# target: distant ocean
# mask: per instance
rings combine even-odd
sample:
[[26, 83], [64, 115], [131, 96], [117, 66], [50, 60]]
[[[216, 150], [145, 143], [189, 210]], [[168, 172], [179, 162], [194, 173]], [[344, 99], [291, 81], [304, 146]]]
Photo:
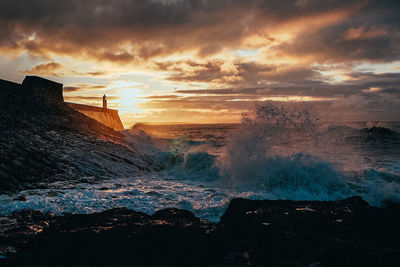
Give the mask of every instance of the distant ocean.
[[[370, 168], [395, 174], [400, 176], [400, 122], [392, 121], [355, 121], [351, 122], [320, 122], [315, 126], [319, 133], [310, 137], [319, 139], [319, 145], [322, 149], [317, 154], [340, 168], [351, 169], [358, 171]], [[202, 150], [213, 155], [220, 155], [224, 148], [226, 137], [236, 129], [240, 128], [240, 123], [235, 124], [179, 124], [153, 125], [139, 124], [133, 127], [133, 129], [142, 130], [152, 137], [155, 143], [159, 146], [168, 149], [171, 144], [171, 140], [180, 139], [184, 138], [191, 141], [191, 149]], [[287, 146], [277, 146], [287, 154], [303, 152], [303, 150], [309, 153], [317, 153], [316, 148], [311, 152], [306, 138], [295, 143], [288, 143]]]
[[[400, 202], [400, 122], [367, 121], [338, 123], [313, 121], [307, 113], [288, 110], [278, 111], [272, 107], [267, 107], [263, 110], [258, 110], [253, 117], [244, 118], [241, 124], [200, 124], [154, 125], [138, 124], [123, 133], [136, 150], [150, 157], [160, 170], [136, 176], [111, 178], [96, 184], [70, 184], [66, 182], [58, 182], [46, 189], [23, 191], [13, 196], [0, 195], [0, 214], [7, 214], [13, 211], [27, 208], [58, 213], [72, 212], [77, 213], [91, 213], [115, 207], [125, 207], [136, 210], [152, 213], [161, 208], [176, 207], [190, 210], [202, 218], [217, 221], [231, 199], [235, 197], [258, 199], [329, 200], [341, 199], [353, 195], [360, 195], [372, 205], [380, 206], [387, 201]], [[18, 201], [14, 200], [21, 195], [27, 196], [28, 201]]]

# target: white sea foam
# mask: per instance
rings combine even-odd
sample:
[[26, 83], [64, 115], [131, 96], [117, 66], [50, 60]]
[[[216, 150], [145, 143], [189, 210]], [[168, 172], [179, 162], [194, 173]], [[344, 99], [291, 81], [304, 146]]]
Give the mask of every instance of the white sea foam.
[[[138, 127], [124, 132], [128, 141], [141, 153], [152, 159], [154, 163], [161, 170], [148, 173], [128, 175], [129, 171], [125, 170], [119, 179], [105, 180], [95, 184], [60, 182], [48, 185], [48, 189], [42, 189], [23, 191], [11, 196], [0, 195], [0, 215], [23, 209], [31, 209], [54, 212], [58, 214], [69, 213], [93, 213], [116, 207], [123, 207], [151, 214], [162, 208], [173, 207], [191, 210], [199, 217], [217, 221], [231, 199], [235, 197], [245, 197], [255, 199], [330, 200], [335, 200], [354, 195], [360, 195], [372, 205], [381, 205], [388, 200], [400, 202], [399, 138], [397, 133], [384, 128], [363, 129], [337, 124], [318, 124], [317, 116], [298, 106], [273, 102], [266, 102], [244, 116], [241, 124], [234, 126], [168, 126], [163, 134], [150, 136], [144, 127]], [[27, 201], [14, 200], [21, 196], [27, 196]]]
[[[45, 212], [51, 212], [56, 214], [73, 213], [87, 213], [100, 212], [111, 208], [122, 207], [151, 214], [160, 209], [165, 208], [173, 207], [190, 210], [200, 217], [214, 221], [217, 221], [232, 197], [242, 197], [257, 196], [250, 192], [237, 193], [227, 188], [214, 188], [195, 181], [187, 181], [183, 182], [172, 179], [172, 177], [162, 177], [151, 175], [143, 175], [143, 176], [132, 178], [125, 178], [110, 180], [97, 184], [72, 184], [65, 182], [59, 182], [48, 185], [49, 189], [39, 189], [22, 191], [15, 195], [0, 195], [0, 214], [6, 215], [16, 211], [27, 209], [39, 210]], [[27, 199], [23, 201], [14, 200], [17, 197], [22, 197], [23, 195]]]

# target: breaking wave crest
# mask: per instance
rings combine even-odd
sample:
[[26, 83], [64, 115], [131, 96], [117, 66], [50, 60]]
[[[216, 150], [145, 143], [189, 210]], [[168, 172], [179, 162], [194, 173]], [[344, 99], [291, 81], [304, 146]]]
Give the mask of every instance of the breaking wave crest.
[[377, 127], [356, 129], [348, 126], [331, 126], [327, 129], [317, 127], [318, 119], [316, 115], [298, 105], [288, 104], [269, 101], [255, 107], [255, 109], [243, 115], [241, 124], [230, 132], [224, 143], [221, 153], [216, 156], [211, 155], [204, 151], [198, 151], [199, 143], [195, 147], [186, 137], [179, 137], [171, 142], [170, 151], [162, 161], [172, 163], [166, 169], [167, 173], [179, 179], [192, 179], [210, 181], [219, 181], [221, 186], [230, 186], [237, 192], [253, 192], [257, 195], [262, 194], [265, 198], [276, 199], [309, 200], [333, 200], [355, 195], [361, 195], [373, 205], [380, 205], [388, 200], [399, 201], [399, 175], [375, 170], [363, 162], [365, 157], [354, 157], [355, 150], [360, 149], [352, 144], [356, 143], [381, 142], [387, 141], [394, 142], [398, 136], [397, 132], [385, 128]]
[[[22, 191], [15, 195], [0, 195], [0, 215], [27, 208], [62, 214], [66, 212], [81, 213], [92, 213], [116, 207], [124, 207], [148, 213], [152, 213], [161, 208], [174, 207], [191, 210], [199, 217], [217, 221], [232, 198], [241, 197], [257, 199], [328, 200], [333, 200], [355, 195], [360, 195], [372, 205], [380, 206], [389, 200], [400, 202], [400, 147], [398, 127], [388, 128], [394, 124], [368, 123], [340, 125], [322, 124], [314, 113], [304, 109], [299, 105], [268, 102], [243, 115], [242, 123], [238, 125], [197, 125], [154, 127], [148, 131], [145, 125], [139, 125], [123, 132], [128, 143], [152, 166], [152, 170], [143, 170], [142, 174], [125, 172], [116, 178], [90, 182], [89, 176], [81, 181], [62, 181], [46, 185], [46, 189], [39, 189]], [[152, 133], [156, 130], [165, 131], [158, 135]]]
[[[353, 192], [346, 184], [341, 174], [330, 163], [311, 154], [318, 144], [314, 115], [306, 110], [299, 107], [270, 101], [258, 106], [251, 112], [244, 115], [240, 126], [233, 132], [228, 137], [224, 151], [219, 158], [218, 164], [222, 178], [240, 190], [259, 190], [270, 194], [273, 198], [294, 199], [310, 199], [327, 200], [341, 198]], [[297, 152], [292, 154], [293, 150]]]
[[242, 116], [242, 123], [230, 132], [221, 145], [220, 152], [216, 155], [209, 153], [207, 142], [193, 141], [185, 135], [166, 141], [151, 137], [139, 128], [131, 129], [128, 136], [135, 145], [147, 149], [164, 174], [179, 180], [213, 182], [213, 187], [230, 188], [239, 193], [248, 192], [259, 198], [303, 200], [334, 200], [361, 194], [371, 205], [382, 205], [387, 200], [400, 201], [400, 178], [397, 165], [389, 172], [372, 166], [363, 146], [380, 146], [399, 144], [400, 135], [397, 131], [375, 125], [370, 128], [361, 127], [357, 128], [344, 125], [321, 125], [316, 115], [298, 104], [267, 101]]

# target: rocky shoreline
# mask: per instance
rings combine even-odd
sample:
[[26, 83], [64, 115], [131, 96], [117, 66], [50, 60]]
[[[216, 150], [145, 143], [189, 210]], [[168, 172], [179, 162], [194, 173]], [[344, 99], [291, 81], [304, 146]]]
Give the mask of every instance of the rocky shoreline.
[[4, 227], [0, 237], [0, 248], [8, 248], [0, 262], [1, 266], [396, 266], [400, 259], [400, 205], [391, 203], [383, 208], [371, 207], [359, 197], [353, 197], [344, 200], [323, 202], [316, 201], [262, 200], [233, 199], [218, 224], [197, 218], [189, 211], [177, 209], [165, 209], [150, 215], [121, 208], [94, 214], [57, 216], [31, 211], [25, 211], [12, 214], [8, 219], [14, 222], [14, 226]]
[[[197, 218], [190, 211], [177, 209], [163, 209], [152, 215], [121, 208], [90, 214], [66, 214], [62, 216], [30, 210], [19, 211], [0, 218], [0, 266], [397, 266], [400, 259], [400, 205], [391, 203], [382, 208], [372, 207], [358, 196], [334, 202], [305, 201], [233, 199], [218, 224]], [[143, 154], [127, 141], [122, 134], [68, 107], [62, 100], [61, 87], [56, 84], [57, 94], [40, 86], [28, 96], [30, 86], [23, 87], [4, 81], [0, 83], [0, 98], [4, 104], [0, 111], [0, 194], [10, 194], [27, 189], [47, 188], [48, 184], [58, 181], [95, 182], [99, 180], [126, 177], [161, 169], [150, 156]]]
[[6, 194], [28, 189], [45, 188], [47, 183], [58, 181], [99, 180], [131, 175], [137, 173], [154, 169], [151, 158], [139, 152], [125, 140], [124, 135], [70, 108], [63, 103], [58, 106], [50, 107], [16, 105], [0, 109], [0, 194]]

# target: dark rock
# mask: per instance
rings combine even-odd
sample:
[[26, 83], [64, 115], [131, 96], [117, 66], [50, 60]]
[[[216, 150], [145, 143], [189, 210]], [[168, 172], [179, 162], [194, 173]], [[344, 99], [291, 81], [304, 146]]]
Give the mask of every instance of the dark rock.
[[49, 197], [55, 197], [59, 195], [59, 192], [57, 191], [52, 190], [46, 193], [48, 194], [45, 194]]
[[[0, 80], [0, 99], [2, 104], [0, 110], [0, 194], [14, 192], [22, 189], [41, 188], [46, 188], [46, 183], [63, 180], [78, 180], [87, 176], [91, 176], [97, 179], [119, 177], [128, 171], [132, 173], [145, 169], [151, 169], [146, 160], [146, 155], [139, 155], [133, 147], [126, 142], [122, 134], [79, 112], [69, 107], [63, 102], [62, 85], [39, 77], [27, 76], [22, 85]], [[121, 160], [122, 154], [125, 160]]]
[[173, 208], [169, 208], [171, 209], [164, 209], [156, 212], [153, 216], [154, 219], [167, 221], [175, 225], [176, 224], [187, 226], [194, 225], [199, 225], [200, 223], [200, 219], [194, 216], [194, 214], [189, 211]]
[[[32, 225], [42, 226], [43, 231], [35, 236], [29, 235], [23, 243], [21, 237], [13, 244], [18, 250], [17, 254], [8, 253], [8, 258], [0, 263], [8, 266], [205, 266], [396, 266], [400, 259], [400, 205], [392, 204], [384, 208], [369, 207], [359, 196], [343, 200], [323, 202], [313, 201], [279, 201], [234, 199], [218, 224], [198, 219], [188, 211], [176, 209], [167, 209], [158, 211], [152, 216], [124, 209], [115, 209], [96, 214], [84, 215], [68, 215], [56, 217], [34, 212], [17, 213], [13, 215], [19, 222], [28, 221]], [[0, 247], [8, 245], [0, 243]]]
[[24, 195], [20, 195], [22, 196], [15, 197], [14, 200], [19, 201], [26, 201], [29, 199]]
[[400, 222], [400, 205], [395, 205], [390, 208], [381, 209], [369, 207], [367, 203], [359, 197], [352, 197], [342, 201], [332, 202], [306, 201], [255, 201], [243, 199], [234, 199], [230, 204], [220, 223], [226, 231], [233, 232], [239, 237], [239, 244], [248, 244], [246, 249], [250, 255], [254, 255], [253, 264], [258, 265], [267, 262], [276, 262], [283, 263], [284, 260], [292, 264], [307, 265], [317, 261], [324, 266], [362, 265], [366, 266], [393, 265], [395, 258], [399, 258], [400, 254], [389, 253], [387, 247], [399, 251], [399, 244], [400, 230], [394, 225]]

